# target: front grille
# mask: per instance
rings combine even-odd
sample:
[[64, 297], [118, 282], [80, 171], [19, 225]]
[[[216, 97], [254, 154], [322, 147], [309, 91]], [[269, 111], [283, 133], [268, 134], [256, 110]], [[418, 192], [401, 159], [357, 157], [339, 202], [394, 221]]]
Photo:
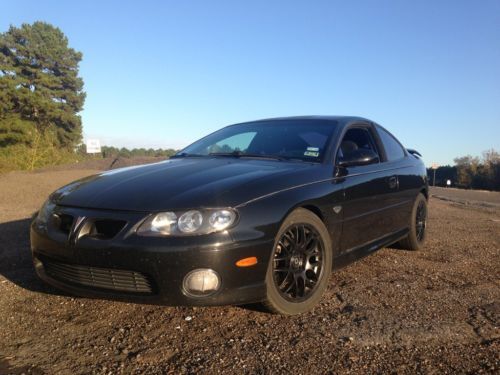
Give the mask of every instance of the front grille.
[[153, 294], [152, 284], [146, 276], [139, 272], [133, 271], [102, 268], [81, 265], [67, 264], [45, 259], [42, 262], [46, 273], [53, 278], [61, 281], [90, 287], [117, 291], [147, 294]]
[[126, 221], [121, 220], [103, 219], [99, 219], [92, 222], [92, 227], [91, 227], [88, 235], [92, 237], [103, 239], [111, 239], [117, 235], [124, 227], [126, 225]]
[[53, 216], [54, 223], [55, 227], [62, 231], [63, 233], [68, 234], [69, 234], [73, 223], [74, 217], [71, 215], [63, 213], [58, 213]]
[[[82, 216], [78, 218], [84, 220], [79, 223], [77, 218], [77, 226], [82, 222], [83, 224], [78, 228], [79, 232], [78, 238], [86, 236], [96, 239], [107, 240], [114, 238], [126, 225], [127, 221], [123, 220], [111, 219], [90, 218]], [[76, 217], [66, 213], [55, 213], [52, 217], [54, 227], [63, 233], [69, 236], [73, 226]]]

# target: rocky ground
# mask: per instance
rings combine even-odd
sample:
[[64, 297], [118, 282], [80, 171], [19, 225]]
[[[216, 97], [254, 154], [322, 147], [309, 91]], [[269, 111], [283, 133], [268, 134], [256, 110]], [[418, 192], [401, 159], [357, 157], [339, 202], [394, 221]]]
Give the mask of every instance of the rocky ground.
[[107, 373], [305, 373], [498, 373], [500, 366], [500, 211], [496, 207], [465, 204], [459, 200], [431, 198], [427, 247], [419, 252], [385, 249], [334, 274], [321, 304], [313, 312], [295, 317], [283, 317], [263, 312], [256, 306], [207, 308], [161, 307], [72, 297], [43, 284], [35, 276], [29, 255], [28, 219], [52, 190], [69, 181], [97, 171], [82, 167], [41, 171], [34, 173], [11, 173], [0, 177], [0, 373], [60, 373], [64, 374]]

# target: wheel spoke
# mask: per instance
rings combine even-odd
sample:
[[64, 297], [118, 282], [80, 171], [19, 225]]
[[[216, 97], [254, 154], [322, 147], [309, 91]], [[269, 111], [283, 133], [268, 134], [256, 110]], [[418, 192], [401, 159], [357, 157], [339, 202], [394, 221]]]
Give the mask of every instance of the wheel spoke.
[[302, 274], [298, 274], [296, 278], [296, 283], [297, 289], [296, 287], [298, 297], [304, 297], [305, 293], [305, 280]]
[[288, 279], [289, 281], [289, 277], [291, 274], [291, 272], [288, 272], [283, 279], [279, 285], [279, 288], [282, 289], [286, 286], [287, 282]]
[[299, 227], [297, 226], [295, 226], [293, 233], [294, 243], [295, 247], [298, 247], [299, 243]]
[[287, 253], [290, 253], [291, 249], [291, 244], [289, 241], [287, 245], [283, 239], [278, 242], [278, 243], [280, 250]]
[[310, 255], [314, 255], [318, 253], [319, 253], [318, 245], [319, 243], [318, 239], [312, 239], [308, 244], [306, 247], [305, 253], [310, 256]]
[[274, 272], [288, 272], [286, 273], [290, 272], [290, 270], [287, 266], [286, 268], [276, 268], [275, 267]]
[[295, 240], [294, 234], [291, 232], [286, 232], [283, 237], [284, 240], [285, 238], [288, 242], [289, 243], [289, 247], [287, 247], [287, 249], [290, 248], [294, 249], [296, 241]]
[[[292, 279], [292, 280], [289, 284], [284, 291], [284, 293], [288, 293], [292, 292], [295, 285], [296, 285], [295, 283], [295, 279]], [[285, 284], [286, 280], [286, 279], [282, 282]]]
[[285, 256], [281, 257], [276, 257], [275, 256], [274, 261], [286, 261], [290, 259], [290, 257], [288, 256]]
[[304, 226], [303, 225], [298, 228], [300, 228], [299, 230], [300, 234], [299, 239], [299, 246], [304, 246], [306, 242], [306, 231]]
[[317, 238], [316, 238], [310, 234], [306, 240], [305, 248], [308, 249], [315, 246], [317, 243]]

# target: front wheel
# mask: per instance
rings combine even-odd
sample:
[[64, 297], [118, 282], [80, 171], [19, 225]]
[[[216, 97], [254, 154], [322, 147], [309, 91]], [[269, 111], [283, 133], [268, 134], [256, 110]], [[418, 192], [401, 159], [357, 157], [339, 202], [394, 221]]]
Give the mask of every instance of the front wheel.
[[318, 216], [308, 210], [300, 208], [291, 213], [285, 220], [277, 234], [266, 277], [266, 299], [263, 304], [273, 312], [286, 315], [300, 314], [313, 308], [321, 298], [327, 285], [332, 266], [331, 244], [327, 229]]
[[427, 201], [424, 195], [420, 193], [417, 197], [414, 203], [412, 210], [409, 227], [409, 232], [407, 236], [398, 243], [403, 249], [410, 250], [420, 250], [423, 246], [425, 242], [426, 237], [427, 215]]

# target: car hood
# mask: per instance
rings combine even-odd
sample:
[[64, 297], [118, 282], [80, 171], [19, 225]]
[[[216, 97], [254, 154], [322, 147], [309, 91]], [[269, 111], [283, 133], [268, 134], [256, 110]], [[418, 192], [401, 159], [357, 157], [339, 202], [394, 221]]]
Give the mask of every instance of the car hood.
[[249, 201], [275, 192], [321, 179], [317, 174], [322, 165], [296, 162], [234, 158], [182, 158], [168, 160], [163, 162], [108, 171], [76, 181], [54, 192], [51, 199], [59, 205], [91, 208], [136, 211], [155, 211], [210, 207], [235, 207]]

